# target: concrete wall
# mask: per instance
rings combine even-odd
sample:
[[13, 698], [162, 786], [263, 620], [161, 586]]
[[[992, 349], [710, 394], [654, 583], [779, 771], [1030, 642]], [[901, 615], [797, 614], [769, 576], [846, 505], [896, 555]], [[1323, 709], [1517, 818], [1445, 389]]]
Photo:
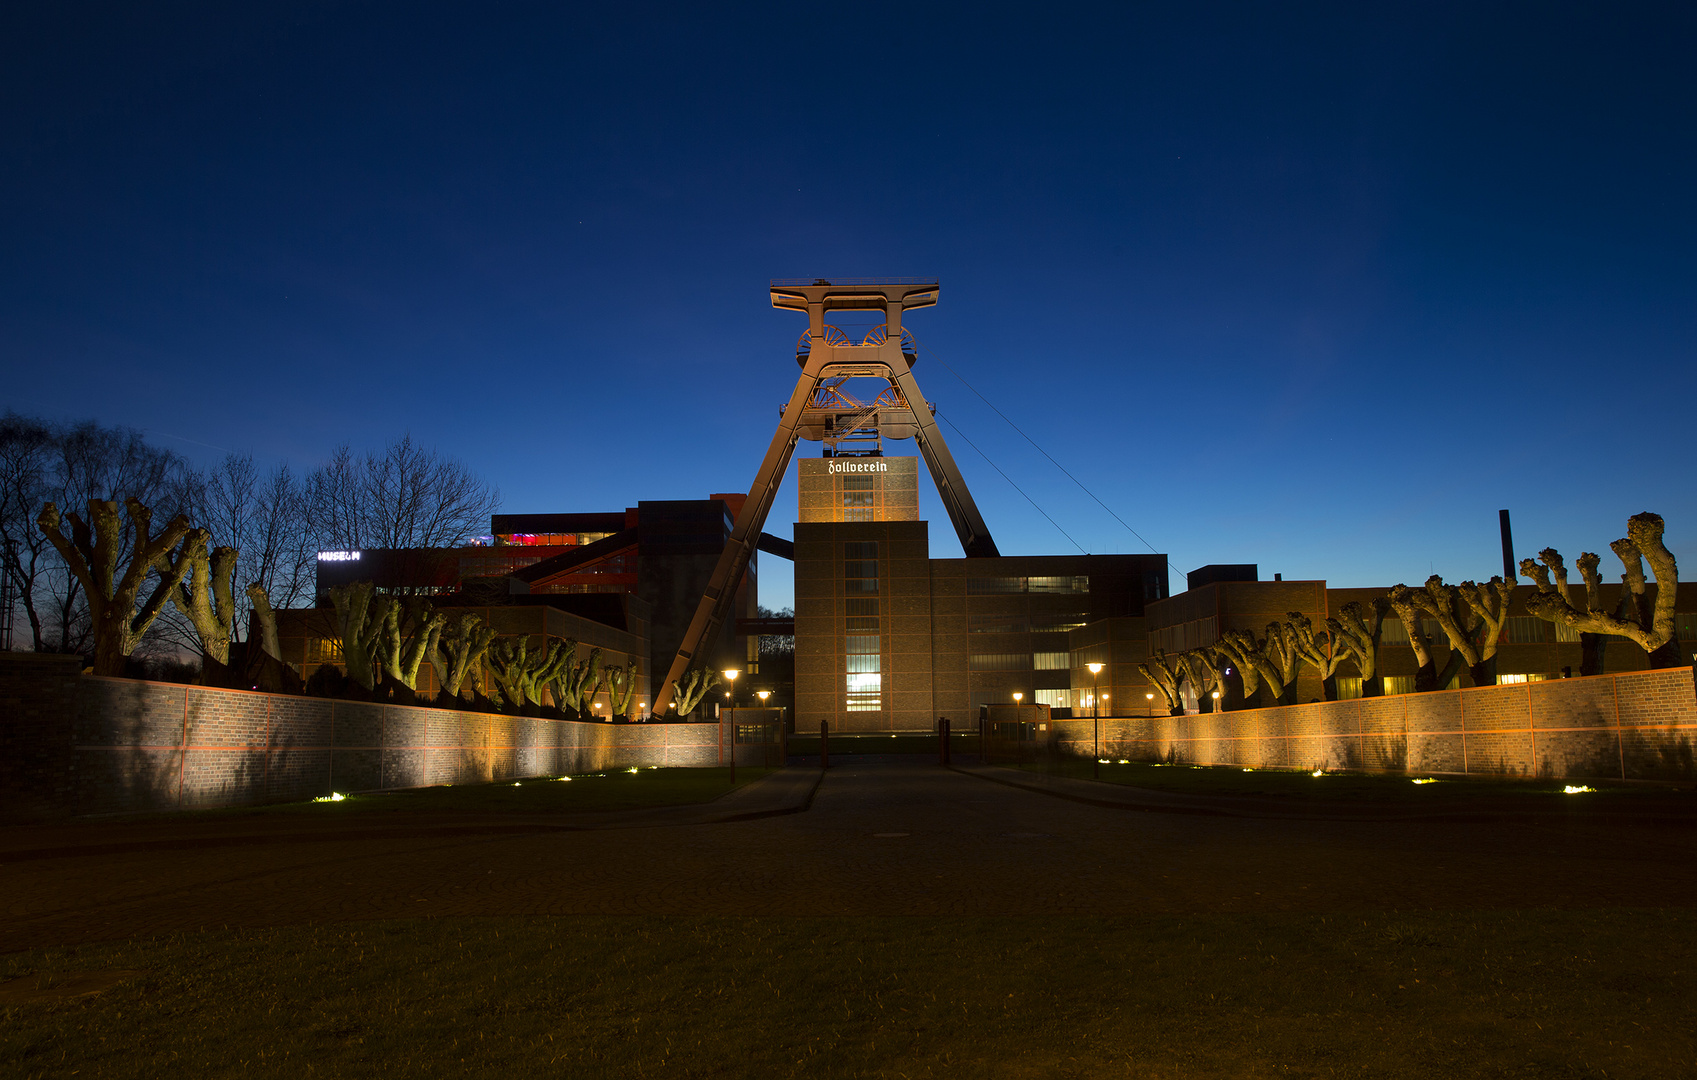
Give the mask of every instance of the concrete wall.
[[[1177, 717], [1117, 717], [1100, 721], [1103, 757], [1262, 767], [1388, 770], [1395, 772], [1660, 780], [1697, 779], [1697, 688], [1692, 667]], [[1092, 750], [1091, 720], [1052, 721], [1061, 751], [1086, 755]]]
[[0, 820], [31, 820], [77, 814], [226, 806], [301, 800], [330, 793], [480, 782], [642, 765], [709, 766], [719, 763], [718, 724], [601, 724], [330, 700], [80, 675], [77, 658], [0, 655]]

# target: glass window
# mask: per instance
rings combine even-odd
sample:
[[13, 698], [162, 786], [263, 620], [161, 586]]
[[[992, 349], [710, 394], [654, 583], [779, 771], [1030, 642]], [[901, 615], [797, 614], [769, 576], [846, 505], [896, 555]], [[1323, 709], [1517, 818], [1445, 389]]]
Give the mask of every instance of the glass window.
[[1081, 628], [1086, 625], [1086, 616], [1082, 613], [1062, 613], [1058, 614], [1033, 614], [1030, 619], [1031, 631], [1039, 633], [1058, 633]]
[[1046, 705], [1052, 708], [1070, 708], [1070, 691], [1063, 689], [1038, 689], [1033, 692], [1033, 699], [1036, 703]]
[[1362, 697], [1363, 689], [1363, 680], [1359, 677], [1339, 677], [1335, 678], [1337, 698], [1341, 700], [1353, 699]]
[[1413, 692], [1414, 680], [1413, 676], [1384, 676], [1384, 694], [1389, 695], [1404, 694]]
[[881, 669], [881, 656], [875, 652], [870, 654], [851, 654], [846, 657], [846, 668], [849, 673], [856, 674], [879, 673]]
[[1021, 671], [1032, 670], [1032, 656], [1028, 653], [1004, 653], [1002, 654], [972, 654], [969, 658], [969, 669], [973, 671]]
[[880, 652], [880, 639], [877, 634], [870, 635], [848, 635], [845, 639], [845, 653], [876, 654]]
[[1540, 618], [1528, 616], [1510, 617], [1506, 622], [1506, 640], [1510, 643], [1545, 643], [1545, 627], [1551, 624]]
[[1057, 652], [1038, 652], [1033, 654], [1033, 667], [1037, 670], [1067, 670], [1069, 666], [1069, 653], [1064, 651]]
[[866, 616], [877, 617], [879, 613], [879, 601], [875, 598], [853, 598], [845, 600], [845, 613], [850, 616]]
[[1393, 614], [1388, 614], [1381, 625], [1381, 644], [1396, 645], [1409, 645], [1410, 641], [1406, 628], [1399, 618]]
[[1025, 633], [1028, 628], [1027, 616], [1020, 614], [975, 614], [969, 616], [968, 628], [970, 633]]
[[1014, 593], [1057, 594], [1084, 594], [1089, 592], [1088, 575], [1074, 575], [1070, 576], [994, 577], [967, 577], [967, 590], [968, 594], [1005, 594]]
[[1555, 640], [1559, 643], [1578, 643], [1581, 639], [1580, 632], [1560, 622], [1552, 624], [1555, 629]]
[[878, 543], [874, 541], [859, 541], [844, 543], [844, 556], [845, 560], [870, 558], [875, 560], [878, 556]]

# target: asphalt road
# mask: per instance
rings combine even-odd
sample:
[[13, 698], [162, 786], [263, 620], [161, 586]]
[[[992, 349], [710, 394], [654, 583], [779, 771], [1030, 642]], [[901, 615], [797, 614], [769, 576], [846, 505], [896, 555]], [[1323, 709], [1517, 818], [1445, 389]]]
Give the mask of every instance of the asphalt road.
[[[1344, 820], [1194, 813], [1088, 805], [925, 764], [879, 763], [833, 768], [812, 791], [816, 771], [791, 770], [738, 792], [731, 802], [661, 814], [507, 818], [496, 815], [391, 815], [320, 823], [294, 816], [117, 821], [0, 830], [0, 951], [208, 928], [461, 915], [578, 914], [803, 915], [1016, 915], [1590, 907], [1688, 906], [1697, 894], [1697, 829], [1686, 823], [1553, 816], [1439, 820]], [[795, 812], [725, 821], [737, 808], [786, 803]]]

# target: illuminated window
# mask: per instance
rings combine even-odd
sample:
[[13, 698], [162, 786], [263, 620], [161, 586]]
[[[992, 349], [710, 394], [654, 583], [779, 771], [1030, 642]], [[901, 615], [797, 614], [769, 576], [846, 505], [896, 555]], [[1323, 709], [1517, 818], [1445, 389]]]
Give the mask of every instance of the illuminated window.
[[1064, 651], [1055, 652], [1037, 652], [1033, 654], [1033, 668], [1037, 670], [1067, 670], [1069, 666], [1069, 653]]
[[1385, 676], [1384, 681], [1384, 691], [1386, 695], [1404, 694], [1413, 692], [1414, 680], [1413, 676]]
[[[1577, 643], [1582, 640], [1579, 632], [1563, 623], [1553, 623], [1555, 631], [1555, 640], [1559, 643]], [[1683, 631], [1681, 637], [1685, 639]]]
[[1034, 691], [1033, 698], [1036, 703], [1046, 705], [1052, 708], [1069, 708], [1071, 692], [1064, 689], [1039, 689]]
[[1336, 685], [1337, 699], [1342, 700], [1360, 698], [1363, 694], [1363, 680], [1358, 677], [1337, 677], [1335, 681]]
[[996, 654], [972, 654], [969, 658], [969, 671], [1028, 671], [1032, 669], [1032, 655], [1028, 653], [998, 653]]
[[1088, 576], [1084, 575], [1065, 576], [997, 577], [967, 577], [967, 590], [968, 594], [1002, 594], [1015, 593], [1058, 594], [1081, 594], [1089, 592]]
[[878, 600], [861, 594], [878, 592], [878, 546], [876, 542], [849, 542], [844, 545], [845, 633], [844, 641], [847, 711], [879, 711], [881, 707], [881, 647]]
[[339, 663], [343, 658], [341, 643], [338, 639], [330, 638], [314, 639], [311, 658], [312, 662]]

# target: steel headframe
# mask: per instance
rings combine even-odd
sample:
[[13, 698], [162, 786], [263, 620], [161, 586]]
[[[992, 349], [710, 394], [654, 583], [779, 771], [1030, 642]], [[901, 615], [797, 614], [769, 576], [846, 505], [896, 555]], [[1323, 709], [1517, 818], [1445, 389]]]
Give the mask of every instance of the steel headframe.
[[[938, 281], [923, 279], [775, 279], [770, 285], [772, 306], [805, 313], [810, 320], [805, 349], [797, 348], [801, 373], [709, 583], [664, 680], [654, 693], [652, 714], [663, 715], [671, 708], [674, 684], [683, 680], [704, 643], [713, 641], [728, 614], [798, 440], [821, 441], [841, 435], [835, 423], [840, 413], [862, 412], [819, 392], [827, 380], [854, 377], [882, 378], [894, 392], [879, 394], [874, 422], [883, 438], [915, 438], [967, 557], [997, 557], [999, 553], [913, 375], [914, 356], [901, 327], [904, 310], [935, 306], [940, 289]], [[883, 310], [885, 325], [857, 344], [849, 342], [839, 333], [827, 334], [826, 313], [830, 310]]]

